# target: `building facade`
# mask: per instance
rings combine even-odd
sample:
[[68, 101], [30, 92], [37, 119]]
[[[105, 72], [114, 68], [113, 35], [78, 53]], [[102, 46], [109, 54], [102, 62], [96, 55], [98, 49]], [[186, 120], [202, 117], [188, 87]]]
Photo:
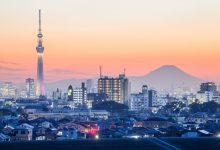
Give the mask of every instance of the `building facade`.
[[148, 109], [149, 107], [149, 102], [148, 91], [148, 87], [147, 85], [143, 85], [142, 90], [142, 92], [137, 94], [131, 94], [130, 96], [128, 105], [130, 110], [133, 111], [143, 111]]
[[87, 89], [85, 87], [85, 83], [82, 83], [81, 88], [77, 88], [73, 89], [73, 97], [74, 107], [88, 107], [87, 93]]
[[158, 101], [157, 91], [152, 89], [148, 91], [149, 105], [149, 107], [156, 107], [162, 105], [164, 105], [159, 102], [161, 101]]
[[86, 85], [87, 93], [93, 93], [94, 92], [93, 87], [93, 83], [92, 79], [88, 79], [87, 81], [86, 79]]
[[14, 86], [12, 82], [5, 82], [1, 84], [0, 87], [0, 93], [2, 97], [16, 97], [17, 93], [17, 90], [15, 86]]
[[218, 103], [220, 103], [220, 94], [218, 90], [217, 92], [217, 87], [215, 83], [211, 82], [205, 82], [207, 83], [202, 83], [200, 86], [200, 91], [197, 92], [196, 97], [197, 101], [200, 103], [208, 102], [210, 101], [214, 101]]
[[27, 79], [26, 80], [26, 86], [27, 98], [35, 98], [36, 94], [35, 84], [34, 79], [29, 78]]
[[106, 93], [107, 95], [107, 100], [111, 100], [120, 103], [127, 103], [129, 90], [128, 91], [129, 82], [127, 78], [126, 78], [124, 74], [120, 74], [119, 77], [115, 78], [107, 77], [109, 76], [101, 77], [98, 80], [98, 93]]
[[216, 87], [215, 83], [211, 82], [205, 82], [207, 83], [202, 83], [200, 86], [200, 92], [206, 92], [207, 91], [212, 92], [217, 91], [217, 85]]
[[152, 89], [148, 89], [148, 87], [147, 85], [143, 85], [142, 88], [142, 92], [141, 92], [137, 94], [131, 94], [129, 100], [128, 105], [130, 110], [133, 111], [142, 111], [147, 110], [152, 107], [156, 107], [165, 105], [164, 104], [164, 101], [160, 101], [160, 99], [158, 97], [157, 91]]
[[57, 88], [57, 90], [55, 92], [54, 90], [52, 96], [53, 100], [61, 100], [62, 96], [62, 91], [61, 90]]

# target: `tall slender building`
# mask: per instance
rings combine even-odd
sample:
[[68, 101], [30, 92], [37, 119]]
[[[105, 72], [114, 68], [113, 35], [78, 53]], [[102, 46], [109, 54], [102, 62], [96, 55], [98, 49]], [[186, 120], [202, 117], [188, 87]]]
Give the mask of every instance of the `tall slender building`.
[[29, 78], [27, 79], [26, 80], [26, 88], [27, 96], [26, 94], [27, 98], [35, 98], [36, 93], [34, 79]]
[[42, 44], [43, 40], [42, 42], [43, 35], [41, 31], [41, 10], [39, 10], [39, 23], [38, 36], [37, 34], [38, 40], [38, 44], [36, 48], [37, 52], [37, 81], [36, 94], [37, 96], [44, 95], [45, 95], [44, 77], [43, 68], [43, 56], [44, 48]]

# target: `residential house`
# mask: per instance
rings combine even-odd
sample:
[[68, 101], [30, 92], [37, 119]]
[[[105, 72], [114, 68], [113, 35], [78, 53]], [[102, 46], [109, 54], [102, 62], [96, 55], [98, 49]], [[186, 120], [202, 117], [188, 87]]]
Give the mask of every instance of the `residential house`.
[[154, 118], [149, 118], [145, 120], [134, 122], [134, 123], [133, 127], [137, 127], [152, 128], [166, 128], [172, 125], [173, 125], [173, 123], [166, 119], [158, 117], [152, 117]]
[[10, 136], [6, 135], [2, 133], [0, 133], [0, 142], [9, 141], [10, 141]]
[[60, 129], [59, 130], [57, 134], [59, 136], [55, 139], [60, 140], [75, 139], [77, 139], [77, 130], [76, 130], [73, 128], [65, 128], [67, 127]]
[[22, 124], [18, 126], [16, 126], [14, 130], [12, 132], [12, 138], [15, 140], [32, 140], [33, 138], [33, 131], [34, 127], [28, 124], [24, 123], [25, 124]]

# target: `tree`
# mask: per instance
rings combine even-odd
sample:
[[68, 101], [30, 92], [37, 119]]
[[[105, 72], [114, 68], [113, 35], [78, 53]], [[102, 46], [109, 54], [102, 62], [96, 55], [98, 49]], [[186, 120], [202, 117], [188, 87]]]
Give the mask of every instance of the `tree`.
[[11, 116], [17, 117], [17, 113], [16, 112], [12, 112]]
[[209, 101], [211, 102], [207, 102], [203, 103], [202, 107], [204, 112], [211, 113], [216, 113], [218, 108], [219, 108], [219, 104], [213, 101]]
[[193, 103], [189, 105], [190, 109], [191, 114], [192, 113], [201, 112], [212, 113], [216, 113], [220, 107], [220, 105], [217, 103], [213, 101], [209, 101], [211, 102], [206, 102], [202, 104], [197, 103]]
[[45, 106], [45, 107], [42, 108], [42, 111], [47, 112], [49, 111], [49, 108]]
[[189, 107], [190, 107], [190, 111], [191, 113], [202, 112], [202, 106], [201, 108], [202, 105], [198, 103], [195, 102], [195, 103], [190, 104]]
[[20, 107], [16, 110], [18, 114], [21, 114], [25, 113], [23, 108]]
[[173, 113], [177, 114], [181, 112], [180, 111], [186, 106], [184, 103], [180, 102], [173, 102], [169, 103], [162, 107], [159, 111], [159, 113], [165, 114], [169, 114]]
[[26, 120], [27, 120], [28, 116], [28, 115], [23, 108], [20, 107], [16, 110], [17, 114], [21, 114], [19, 115]]
[[0, 110], [0, 116], [7, 116], [8, 114], [8, 116], [12, 114], [12, 111], [8, 109], [3, 109], [5, 108], [1, 109]]

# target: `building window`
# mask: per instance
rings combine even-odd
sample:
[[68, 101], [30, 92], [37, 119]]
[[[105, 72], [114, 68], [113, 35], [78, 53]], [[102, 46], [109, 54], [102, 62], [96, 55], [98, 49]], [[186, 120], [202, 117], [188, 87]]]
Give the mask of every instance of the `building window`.
[[21, 134], [25, 134], [25, 131], [21, 131]]

